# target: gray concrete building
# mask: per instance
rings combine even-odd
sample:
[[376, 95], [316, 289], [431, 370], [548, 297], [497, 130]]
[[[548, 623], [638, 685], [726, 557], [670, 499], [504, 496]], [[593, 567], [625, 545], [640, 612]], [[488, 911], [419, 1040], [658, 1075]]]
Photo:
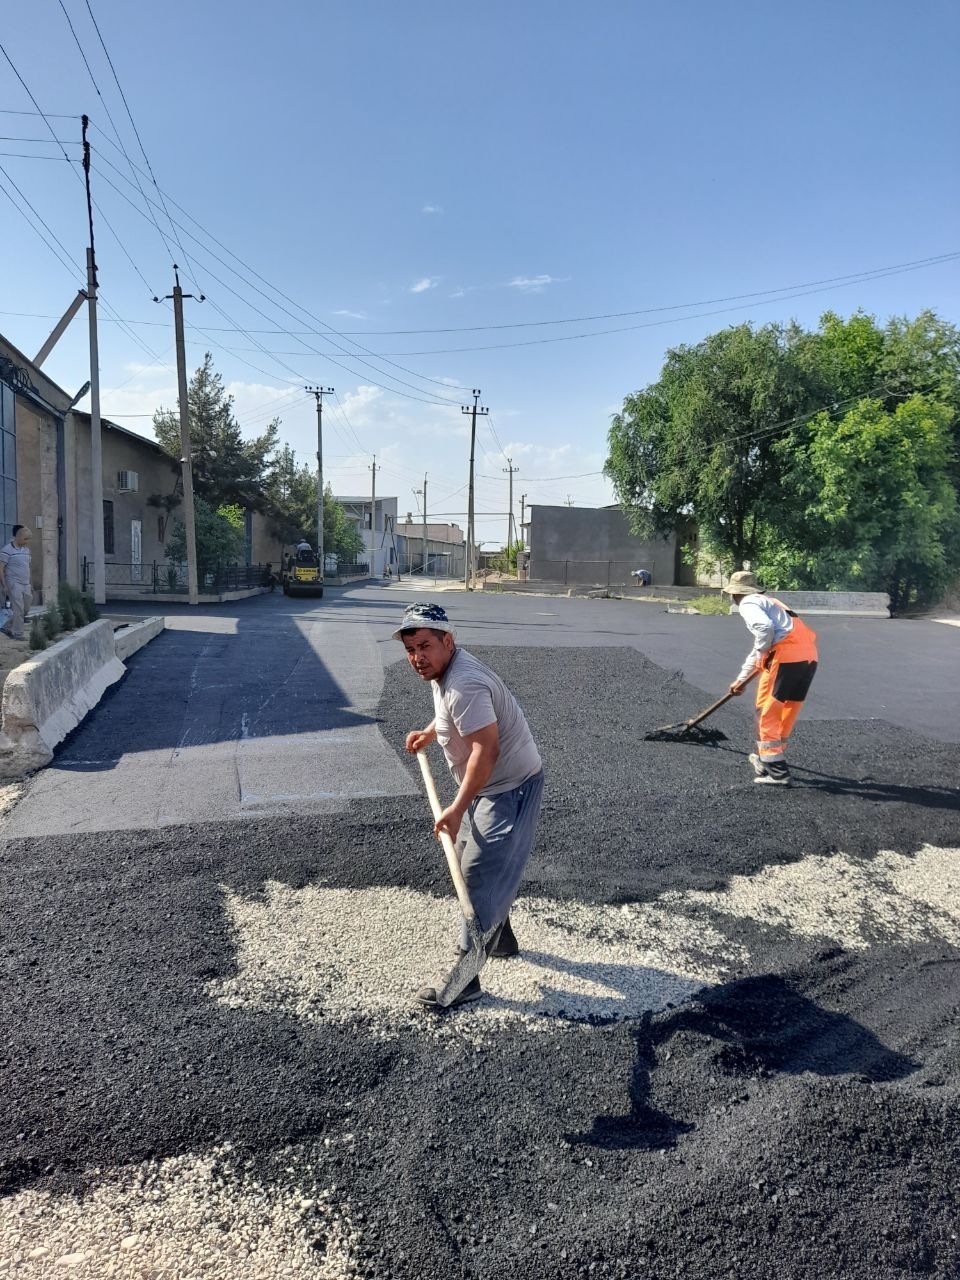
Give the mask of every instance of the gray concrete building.
[[539, 505], [530, 506], [524, 530], [526, 546], [529, 552], [529, 580], [576, 585], [622, 586], [630, 583], [630, 574], [637, 569], [648, 569], [655, 585], [694, 584], [693, 570], [683, 562], [680, 540], [675, 536], [645, 540], [633, 535], [619, 506], [597, 508]]

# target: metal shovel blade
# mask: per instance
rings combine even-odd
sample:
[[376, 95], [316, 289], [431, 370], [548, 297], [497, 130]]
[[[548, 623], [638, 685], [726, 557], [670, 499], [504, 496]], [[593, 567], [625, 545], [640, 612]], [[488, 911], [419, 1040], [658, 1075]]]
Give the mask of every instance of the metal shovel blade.
[[474, 978], [478, 976], [487, 959], [487, 948], [492, 939], [495, 938], [501, 927], [500, 922], [486, 932], [481, 932], [475, 918], [467, 921], [467, 929], [470, 943], [468, 950], [462, 955], [451, 971], [442, 987], [437, 990], [437, 1003], [445, 1008], [450, 1006]]

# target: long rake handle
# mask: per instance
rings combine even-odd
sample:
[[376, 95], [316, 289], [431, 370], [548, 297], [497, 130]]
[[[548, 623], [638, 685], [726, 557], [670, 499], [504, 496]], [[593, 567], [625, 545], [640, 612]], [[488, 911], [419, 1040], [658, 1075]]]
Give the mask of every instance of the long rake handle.
[[[479, 932], [479, 925], [460, 866], [453, 841], [446, 831], [440, 831], [440, 841], [445, 853], [449, 871], [461, 909], [469, 926], [471, 922]], [[416, 753], [435, 822], [439, 818], [442, 809], [426, 751], [424, 748]]]
[[[728, 691], [725, 695], [708, 707], [694, 718], [685, 722], [685, 727], [689, 729], [697, 725], [710, 716], [734, 697], [739, 696]], [[744, 687], [752, 681], [759, 674], [759, 670], [754, 670], [743, 682]]]

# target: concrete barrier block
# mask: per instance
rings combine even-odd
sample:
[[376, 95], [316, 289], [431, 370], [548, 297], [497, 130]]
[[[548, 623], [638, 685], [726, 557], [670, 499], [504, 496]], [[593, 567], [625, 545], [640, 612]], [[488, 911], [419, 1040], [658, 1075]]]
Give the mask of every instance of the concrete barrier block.
[[3, 686], [0, 738], [0, 779], [9, 780], [23, 777], [51, 761], [54, 749], [100, 700], [107, 688], [123, 676], [126, 669], [116, 655], [113, 624], [105, 619], [100, 619], [57, 642], [10, 672]]
[[116, 657], [124, 662], [146, 644], [160, 634], [165, 627], [165, 619], [161, 616], [153, 616], [131, 625], [118, 629], [114, 634]]

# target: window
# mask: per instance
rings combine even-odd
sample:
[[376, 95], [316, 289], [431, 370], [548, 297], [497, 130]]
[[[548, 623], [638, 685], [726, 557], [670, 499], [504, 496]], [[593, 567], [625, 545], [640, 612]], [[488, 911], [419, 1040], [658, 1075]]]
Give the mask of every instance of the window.
[[103, 500], [103, 524], [104, 554], [111, 555], [115, 553], [114, 522], [114, 505], [113, 501]]

